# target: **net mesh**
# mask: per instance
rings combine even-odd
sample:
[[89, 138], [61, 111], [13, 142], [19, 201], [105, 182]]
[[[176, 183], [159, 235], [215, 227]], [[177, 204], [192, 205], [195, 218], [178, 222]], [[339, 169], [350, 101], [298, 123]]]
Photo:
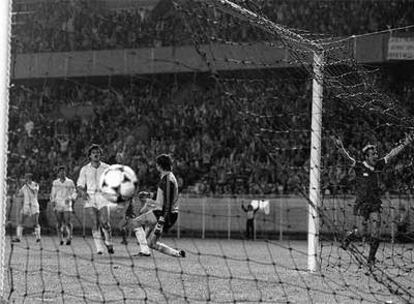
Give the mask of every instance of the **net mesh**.
[[[186, 259], [171, 258], [154, 251], [151, 257], [137, 257], [138, 248], [132, 235], [127, 245], [118, 245], [118, 224], [123, 215], [111, 212], [115, 249], [115, 255], [96, 255], [86, 214], [81, 201], [76, 202], [72, 219], [75, 229], [75, 236], [70, 246], [61, 247], [53, 229], [56, 221], [49, 204], [40, 212], [45, 216], [41, 225], [45, 233], [40, 243], [26, 233], [19, 244], [7, 241], [7, 277], [5, 298], [16, 303], [40, 303], [53, 301], [57, 303], [193, 303], [204, 302], [223, 303], [260, 302], [283, 303], [344, 303], [413, 302], [413, 261], [411, 225], [413, 208], [409, 191], [412, 181], [408, 168], [412, 161], [409, 152], [401, 154], [395, 166], [388, 167], [383, 176], [385, 187], [391, 194], [384, 197], [381, 225], [383, 238], [377, 256], [378, 262], [374, 268], [367, 267], [368, 243], [361, 239], [346, 250], [339, 248], [345, 232], [360, 224], [353, 214], [353, 178], [349, 168], [334, 146], [333, 139], [340, 137], [352, 155], [361, 158], [361, 148], [368, 143], [376, 144], [384, 155], [412, 129], [413, 121], [408, 107], [397, 99], [398, 94], [386, 87], [390, 73], [384, 66], [360, 65], [355, 50], [355, 38], [340, 38], [279, 24], [264, 13], [266, 3], [254, 1], [212, 1], [172, 1], [158, 26], [172, 29], [169, 36], [161, 30], [156, 35], [161, 44], [171, 45], [178, 55], [172, 60], [154, 56], [149, 59], [151, 65], [167, 61], [178, 70], [174, 73], [135, 75], [97, 79], [91, 77], [42, 80], [40, 84], [18, 82], [11, 92], [10, 128], [9, 183], [13, 185], [12, 177], [21, 177], [21, 151], [15, 139], [19, 134], [14, 120], [22, 109], [50, 116], [54, 97], [60, 96], [66, 105], [78, 100], [97, 102], [101, 98], [104, 104], [93, 127], [65, 123], [53, 117], [53, 130], [42, 129], [36, 136], [67, 134], [80, 137], [80, 147], [73, 145], [72, 158], [78, 163], [85, 163], [82, 149], [91, 142], [98, 142], [115, 155], [120, 151], [139, 176], [140, 188], [153, 190], [159, 178], [144, 159], [169, 150], [177, 161], [177, 176], [181, 177], [183, 192], [180, 199], [180, 214], [176, 224], [166, 236], [165, 243], [186, 250]], [[309, 191], [313, 87], [315, 82], [323, 87], [322, 123], [320, 181], [322, 201], [317, 210], [320, 221], [318, 259], [321, 271], [308, 272], [308, 249], [305, 241], [308, 231]], [[140, 137], [145, 130], [134, 119], [146, 119], [155, 121], [148, 140], [143, 142], [151, 148], [133, 147], [126, 141], [116, 144], [123, 135], [134, 132]], [[247, 215], [240, 206], [250, 204], [263, 206], [255, 215], [255, 231], [247, 236]], [[18, 199], [11, 198], [8, 211], [9, 224], [14, 223], [18, 210]], [[315, 74], [314, 52], [323, 55], [323, 61], [316, 64], [322, 74]], [[51, 185], [49, 175], [41, 185], [46, 193]], [[115, 131], [105, 138], [101, 135], [125, 127], [126, 133]], [[25, 98], [42, 102], [26, 105]], [[179, 56], [182, 46], [190, 51]], [[72, 169], [73, 179], [77, 178], [77, 170]]]

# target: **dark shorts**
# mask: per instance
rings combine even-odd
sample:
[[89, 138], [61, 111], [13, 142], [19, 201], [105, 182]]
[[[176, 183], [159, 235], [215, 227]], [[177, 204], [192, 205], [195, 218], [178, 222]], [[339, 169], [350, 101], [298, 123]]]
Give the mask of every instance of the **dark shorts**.
[[[163, 231], [166, 232], [176, 223], [178, 217], [178, 213], [176, 212], [172, 213], [170, 213], [166, 220], [164, 225], [163, 227]], [[160, 210], [154, 210], [153, 213], [157, 219], [157, 221], [162, 214], [162, 211]]]
[[361, 216], [366, 219], [368, 219], [371, 213], [377, 212], [381, 212], [381, 204], [382, 204], [381, 200], [377, 199], [373, 200], [365, 201], [355, 201], [354, 208], [354, 215]]

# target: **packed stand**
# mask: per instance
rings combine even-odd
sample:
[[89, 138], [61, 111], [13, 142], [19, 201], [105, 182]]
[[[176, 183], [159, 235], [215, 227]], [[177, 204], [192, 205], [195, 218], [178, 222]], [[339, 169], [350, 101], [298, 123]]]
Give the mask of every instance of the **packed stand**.
[[[155, 7], [153, 11], [146, 8], [130, 8], [115, 10], [105, 10], [85, 1], [40, 1], [25, 5], [15, 4], [14, 10], [12, 53], [60, 52], [94, 50], [187, 45], [194, 42], [190, 28], [202, 18], [202, 11], [194, 14], [200, 14], [199, 19], [182, 8], [176, 12], [173, 5], [168, 6], [169, 1], [163, 1], [167, 7], [162, 10]], [[292, 28], [299, 29], [301, 34], [306, 35], [305, 31], [316, 34], [326, 34], [334, 36], [347, 36], [406, 26], [414, 24], [414, 8], [411, 0], [391, 0], [381, 1], [375, 0], [353, 1], [345, 0], [339, 1], [323, 0], [307, 1], [289, 0], [259, 1], [244, 0], [242, 5], [266, 16], [274, 22]], [[216, 9], [212, 17], [216, 22], [211, 24], [197, 25], [210, 29], [209, 41], [220, 40], [243, 42], [259, 40], [264, 38], [257, 28], [245, 22], [241, 22], [227, 15], [220, 15]]]
[[[191, 81], [142, 81], [124, 86], [103, 88], [67, 80], [48, 85], [28, 87], [17, 85], [11, 90], [8, 179], [15, 182], [28, 171], [33, 171], [43, 191], [49, 191], [57, 166], [64, 164], [69, 168], [69, 176], [76, 179], [81, 166], [87, 162], [85, 150], [90, 143], [97, 143], [103, 145], [106, 163], [127, 163], [137, 172], [141, 188], [153, 188], [158, 178], [153, 161], [156, 155], [167, 152], [172, 154], [176, 162], [175, 168], [182, 191], [186, 192], [224, 194], [288, 194], [304, 192], [309, 183], [310, 107], [311, 86], [307, 83], [272, 80], [267, 79], [258, 84], [225, 82], [226, 92], [202, 79], [198, 84]], [[351, 176], [328, 136], [333, 134], [343, 136], [346, 146], [352, 155], [359, 157], [362, 146], [368, 143], [377, 143], [381, 152], [385, 155], [404, 134], [397, 128], [376, 129], [366, 121], [366, 114], [362, 110], [359, 118], [339, 106], [323, 115], [327, 124], [324, 134], [322, 182], [324, 191], [331, 194], [350, 193], [352, 189]], [[388, 189], [398, 191], [412, 189], [414, 178], [410, 172], [411, 153], [404, 153], [404, 157], [396, 163], [396, 168], [384, 179]], [[412, 84], [406, 83], [397, 89], [389, 84], [404, 105], [408, 106], [413, 97]], [[336, 117], [352, 117], [340, 125], [329, 125]], [[267, 113], [276, 113], [269, 124], [267, 120], [256, 118]], [[266, 128], [281, 131], [267, 133]]]

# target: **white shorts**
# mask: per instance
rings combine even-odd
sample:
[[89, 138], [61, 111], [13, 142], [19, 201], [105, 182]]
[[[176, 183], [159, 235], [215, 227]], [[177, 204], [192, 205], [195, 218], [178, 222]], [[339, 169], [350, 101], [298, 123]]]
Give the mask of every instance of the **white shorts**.
[[96, 192], [98, 193], [90, 194], [88, 192], [89, 197], [87, 201], [85, 201], [84, 209], [85, 208], [95, 208], [99, 210], [110, 205], [111, 204], [105, 197], [104, 198], [100, 192]]
[[57, 212], [72, 212], [73, 210], [72, 205], [72, 201], [68, 202], [60, 202], [56, 203], [56, 205], [54, 209]]
[[39, 214], [39, 204], [37, 203], [25, 203], [27, 204], [23, 204], [22, 209], [21, 207], [20, 213], [27, 216], [31, 216], [35, 214]]

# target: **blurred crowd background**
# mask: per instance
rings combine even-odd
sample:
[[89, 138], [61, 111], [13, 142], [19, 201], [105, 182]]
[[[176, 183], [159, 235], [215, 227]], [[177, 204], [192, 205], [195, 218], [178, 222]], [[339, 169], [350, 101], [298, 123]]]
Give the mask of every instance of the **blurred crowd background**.
[[[138, 80], [131, 76], [129, 80], [103, 84], [82, 82], [68, 79], [15, 83], [10, 93], [8, 180], [10, 191], [14, 192], [25, 172], [32, 171], [43, 192], [48, 193], [58, 165], [67, 165], [69, 177], [76, 180], [81, 166], [87, 162], [86, 149], [91, 143], [101, 144], [104, 149], [104, 162], [129, 164], [137, 173], [141, 187], [152, 191], [158, 180], [153, 160], [157, 154], [169, 151], [175, 159], [175, 168], [182, 192], [205, 194], [294, 194], [307, 186], [308, 178], [310, 135], [309, 101], [311, 94], [309, 84], [302, 84], [299, 95], [297, 86], [276, 78], [271, 84], [273, 90], [261, 92], [269, 98], [276, 90], [279, 95], [281, 109], [290, 114], [285, 118], [293, 125], [302, 118], [301, 124], [308, 127], [302, 133], [284, 132], [277, 140], [281, 144], [272, 158], [257, 137], [251, 135], [250, 126], [242, 123], [240, 115], [235, 115], [224, 101], [225, 97], [205, 80], [183, 79], [177, 82], [167, 77], [154, 77]], [[168, 13], [169, 0], [153, 8], [141, 7], [101, 10], [94, 1], [33, 1], [20, 9], [25, 12], [17, 16], [13, 28], [12, 53], [62, 52], [166, 46], [188, 44], [191, 41], [177, 15]], [[341, 36], [364, 33], [413, 24], [413, 1], [293, 1], [245, 1], [249, 5], [254, 5], [275, 22], [317, 33]], [[354, 156], [360, 156], [361, 147], [369, 142], [379, 145], [380, 153], [388, 152], [404, 134], [384, 129], [367, 134], [373, 127], [362, 123], [342, 126], [346, 146]], [[324, 165], [322, 175], [324, 194], [344, 194], [352, 192], [352, 178], [332, 143], [328, 140], [323, 142]], [[414, 79], [398, 79], [400, 67], [395, 65], [385, 73], [376, 73], [375, 84], [396, 98], [407, 112], [413, 114]], [[412, 191], [413, 176], [411, 153], [406, 153], [384, 178], [384, 187], [391, 191]], [[224, 17], [220, 27], [228, 40], [250, 41], [261, 38], [248, 26], [242, 28]], [[244, 90], [248, 90], [250, 83], [243, 83]], [[337, 109], [338, 116], [348, 114]], [[328, 136], [332, 130], [328, 128], [323, 131]], [[298, 95], [302, 102], [297, 105]]]
[[[183, 25], [182, 18], [170, 7], [174, 5], [172, 0], [154, 1], [154, 7], [133, 7], [113, 9], [103, 9], [98, 0], [47, 1], [15, 1], [17, 6], [21, 3], [22, 8], [15, 8], [26, 12], [16, 16], [12, 44], [14, 53], [55, 52], [153, 47], [190, 44], [191, 36]], [[259, 12], [275, 22], [285, 26], [322, 34], [331, 34], [335, 36], [347, 36], [385, 30], [414, 24], [413, 4], [411, 0], [365, 0], [361, 1], [347, 0], [311, 0], [307, 1], [291, 0], [248, 1], [244, 0], [242, 4]], [[224, 14], [220, 19], [220, 36], [228, 40], [249, 41], [260, 39], [260, 33], [248, 24], [242, 26]]]

